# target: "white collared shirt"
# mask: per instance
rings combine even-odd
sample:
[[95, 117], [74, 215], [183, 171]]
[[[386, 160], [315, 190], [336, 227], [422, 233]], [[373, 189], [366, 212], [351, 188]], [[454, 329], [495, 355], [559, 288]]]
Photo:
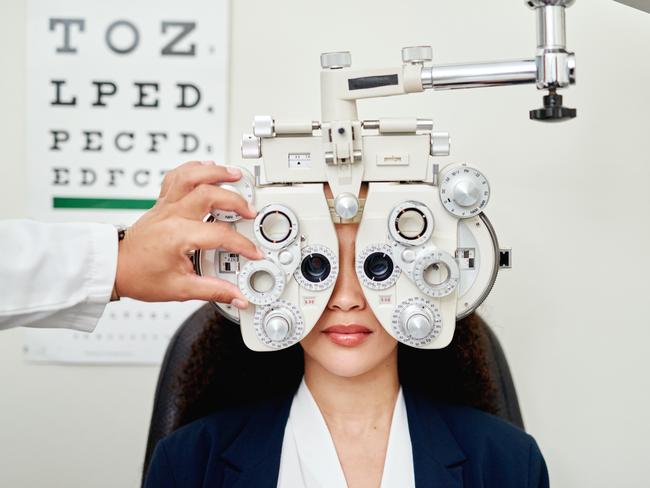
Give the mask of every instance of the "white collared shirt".
[[[303, 379], [294, 397], [284, 435], [278, 483], [278, 488], [347, 488], [343, 470], [339, 461], [333, 441], [324, 419], [315, 401]], [[415, 488], [411, 440], [409, 432], [406, 408], [401, 388], [400, 387], [392, 419], [382, 480], [380, 488]]]

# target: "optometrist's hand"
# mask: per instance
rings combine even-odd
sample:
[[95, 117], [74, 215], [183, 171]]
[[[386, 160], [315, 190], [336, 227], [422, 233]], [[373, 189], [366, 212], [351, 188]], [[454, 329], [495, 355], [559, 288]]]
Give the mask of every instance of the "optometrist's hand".
[[238, 233], [228, 224], [221, 222], [205, 223], [202, 219], [213, 209], [231, 210], [248, 219], [254, 218], [257, 212], [237, 193], [218, 187], [216, 183], [237, 181], [242, 177], [239, 169], [216, 165], [213, 161], [203, 162], [193, 161], [184, 164], [167, 173], [164, 179], [159, 197], [155, 205], [127, 230], [124, 238], [119, 245], [117, 272], [114, 290], [119, 297], [128, 297], [145, 301], [182, 301], [194, 299], [229, 303], [238, 308], [244, 308], [249, 304], [236, 286], [226, 281], [211, 277], [202, 277], [195, 274], [188, 255], [192, 250], [222, 248], [242, 255], [249, 259], [260, 259], [264, 255], [250, 240]]

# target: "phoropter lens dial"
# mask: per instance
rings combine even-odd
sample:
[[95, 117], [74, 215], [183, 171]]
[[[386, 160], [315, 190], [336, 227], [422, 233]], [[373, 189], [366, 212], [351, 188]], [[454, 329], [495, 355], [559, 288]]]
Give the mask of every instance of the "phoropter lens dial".
[[434, 226], [434, 218], [432, 213], [426, 205], [420, 202], [414, 201], [405, 201], [394, 208], [391, 213], [388, 220], [389, 232], [394, 241], [407, 246], [418, 246], [428, 241], [432, 234]]
[[416, 347], [424, 347], [432, 342], [440, 333], [442, 329], [442, 316], [438, 308], [430, 301], [420, 297], [414, 297], [403, 301], [398, 305], [393, 313], [391, 325], [394, 334], [400, 342]]
[[264, 305], [269, 304], [279, 299], [283, 292], [286, 284], [285, 272], [276, 264], [268, 260], [261, 260], [259, 261], [250, 261], [243, 267], [238, 276], [238, 284], [239, 288], [247, 299], [252, 303], [256, 305]]
[[298, 220], [294, 212], [286, 206], [277, 204], [272, 204], [266, 206], [260, 210], [254, 221], [253, 227], [255, 235], [259, 243], [264, 247], [271, 250], [277, 250], [282, 249], [288, 246], [296, 239], [299, 229]]
[[460, 218], [469, 218], [478, 214], [483, 211], [489, 201], [490, 193], [489, 183], [483, 173], [476, 169], [465, 164], [457, 166], [453, 166], [445, 169], [441, 176], [439, 189], [441, 201], [448, 212]]
[[301, 264], [294, 273], [294, 277], [302, 287], [312, 291], [318, 291], [326, 289], [334, 284], [338, 275], [338, 261], [334, 252], [327, 247], [322, 245], [313, 245], [303, 248]]
[[300, 340], [304, 333], [304, 321], [300, 310], [293, 304], [285, 300], [279, 300], [272, 303], [257, 308], [253, 321], [256, 334], [259, 340], [267, 346], [278, 349], [282, 349], [291, 346]]
[[367, 287], [371, 289], [378, 290], [386, 289], [394, 285], [400, 274], [401, 270], [394, 262], [391, 256], [390, 250], [390, 246], [386, 244], [374, 244], [367, 247], [357, 256], [356, 263], [356, 270], [359, 280]]
[[422, 293], [431, 297], [440, 298], [451, 294], [458, 286], [460, 275], [458, 265], [453, 256], [446, 252], [438, 249], [426, 252], [419, 255], [414, 264], [412, 274], [415, 283]]

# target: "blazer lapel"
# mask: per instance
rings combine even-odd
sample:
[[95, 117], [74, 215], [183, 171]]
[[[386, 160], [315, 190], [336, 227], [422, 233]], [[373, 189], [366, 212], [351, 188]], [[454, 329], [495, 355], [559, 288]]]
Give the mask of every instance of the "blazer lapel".
[[[223, 488], [266, 487], [273, 488], [277, 486], [284, 433], [294, 395], [290, 395], [256, 408], [240, 433], [230, 446], [221, 455], [225, 464]], [[462, 465], [466, 457], [450, 430], [431, 402], [405, 388], [403, 389], [407, 412], [413, 455], [415, 480], [417, 488], [463, 488]]]
[[432, 403], [407, 389], [403, 389], [407, 411], [413, 454], [415, 480], [417, 488], [462, 488], [463, 484], [462, 473], [462, 464], [466, 459], [465, 455], [445, 422], [436, 410]]
[[223, 452], [222, 457], [225, 464], [223, 488], [264, 487], [275, 488], [277, 484], [284, 433], [293, 397], [293, 395], [286, 397], [270, 402], [256, 409], [240, 433], [230, 446]]

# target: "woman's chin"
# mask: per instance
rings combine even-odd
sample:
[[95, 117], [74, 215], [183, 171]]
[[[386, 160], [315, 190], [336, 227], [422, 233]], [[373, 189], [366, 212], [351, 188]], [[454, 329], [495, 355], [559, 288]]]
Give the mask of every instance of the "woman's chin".
[[362, 358], [338, 357], [327, 357], [325, 358], [318, 358], [317, 361], [327, 372], [333, 375], [344, 378], [352, 378], [360, 376], [373, 370], [378, 365]]
[[321, 333], [317, 340], [303, 345], [306, 354], [328, 372], [339, 377], [352, 378], [368, 373], [384, 362], [391, 354], [396, 346], [396, 342], [376, 341], [377, 337], [373, 337], [374, 333], [364, 338], [333, 338]]

